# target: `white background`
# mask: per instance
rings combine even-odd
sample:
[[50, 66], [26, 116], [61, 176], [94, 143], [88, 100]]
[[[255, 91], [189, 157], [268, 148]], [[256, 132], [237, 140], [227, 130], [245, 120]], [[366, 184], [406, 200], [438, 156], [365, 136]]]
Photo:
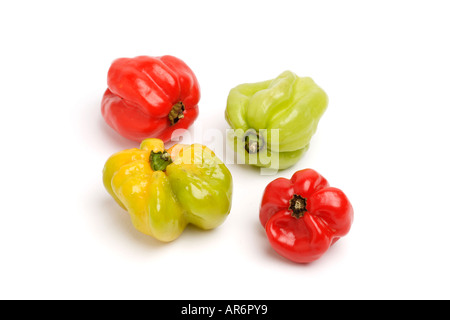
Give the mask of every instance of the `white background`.
[[[2, 1], [0, 5], [0, 44], [1, 136], [0, 291], [1, 299], [419, 299], [449, 299], [450, 275], [449, 235], [450, 217], [449, 182], [450, 94], [450, 12], [446, 1], [174, 1]], [[292, 168], [271, 176], [261, 176], [258, 170], [242, 165], [228, 164], [234, 179], [233, 207], [225, 224], [208, 233], [189, 227], [178, 240], [165, 245], [134, 230], [127, 213], [118, 207], [102, 187], [102, 167], [112, 153], [138, 145], [119, 136], [104, 123], [99, 110], [109, 64], [117, 57], [172, 54], [184, 60], [196, 74], [201, 86], [200, 116], [195, 124], [196, 140], [220, 152], [223, 145], [204, 134], [209, 129], [225, 130], [224, 110], [229, 90], [237, 84], [271, 79], [288, 68], [301, 76], [311, 76], [329, 95], [330, 103], [306, 156]], [[352, 230], [317, 262], [300, 266], [280, 257], [270, 248], [258, 219], [259, 202], [266, 184], [277, 177], [289, 177], [297, 170], [308, 167], [316, 169], [350, 198], [356, 212]]]

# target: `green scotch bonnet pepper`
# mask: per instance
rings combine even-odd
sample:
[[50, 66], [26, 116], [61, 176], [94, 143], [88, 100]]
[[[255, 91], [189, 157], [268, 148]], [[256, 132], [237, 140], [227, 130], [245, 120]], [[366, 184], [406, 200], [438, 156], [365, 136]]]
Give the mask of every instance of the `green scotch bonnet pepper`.
[[274, 79], [261, 82], [241, 84], [231, 89], [228, 96], [225, 117], [231, 128], [227, 138], [231, 141], [235, 151], [245, 163], [261, 167], [277, 169], [285, 169], [295, 164], [308, 149], [310, 141], [316, 130], [320, 119], [327, 107], [328, 98], [325, 92], [309, 77], [299, 77], [291, 71], [285, 71]]

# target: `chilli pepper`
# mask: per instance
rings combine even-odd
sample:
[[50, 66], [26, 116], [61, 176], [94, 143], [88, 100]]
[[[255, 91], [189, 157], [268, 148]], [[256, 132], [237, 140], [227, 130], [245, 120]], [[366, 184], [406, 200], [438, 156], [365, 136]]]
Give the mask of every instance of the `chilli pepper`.
[[192, 70], [181, 60], [175, 57], [167, 55], [159, 57], [140, 56], [133, 58], [120, 58], [114, 61], [110, 67], [107, 78], [108, 88], [104, 94], [101, 106], [102, 115], [109, 126], [125, 137], [139, 142], [147, 138], [158, 138], [168, 142], [177, 129], [187, 129], [198, 116], [198, 104], [200, 97], [200, 91], [198, 82]]
[[269, 183], [265, 189], [260, 208], [260, 222], [265, 229], [269, 241], [274, 250], [286, 258], [298, 263], [307, 263], [318, 259], [340, 238], [349, 232], [353, 219], [353, 208], [345, 194], [339, 189], [330, 186], [325, 178], [311, 168], [295, 172], [291, 179], [279, 178]]
[[209, 148], [198, 144], [188, 145], [177, 144], [165, 151], [163, 140], [157, 139], [146, 139], [141, 144], [140, 149], [135, 148], [122, 151], [111, 156], [107, 161], [103, 170], [103, 182], [106, 189], [121, 207], [127, 210], [136, 229], [161, 241], [167, 242], [175, 239], [180, 236], [186, 226], [190, 223], [202, 229], [212, 229], [222, 224], [230, 212], [232, 196], [232, 178], [228, 169], [215, 155]]
[[269, 167], [277, 169], [284, 169], [294, 165], [308, 149], [310, 141], [316, 130], [320, 119], [327, 107], [328, 98], [325, 92], [309, 77], [299, 77], [291, 71], [285, 71], [274, 79], [256, 83], [246, 83], [237, 86], [229, 91], [225, 115], [227, 121], [234, 130], [229, 138], [233, 139], [234, 149], [246, 163], [261, 167]]

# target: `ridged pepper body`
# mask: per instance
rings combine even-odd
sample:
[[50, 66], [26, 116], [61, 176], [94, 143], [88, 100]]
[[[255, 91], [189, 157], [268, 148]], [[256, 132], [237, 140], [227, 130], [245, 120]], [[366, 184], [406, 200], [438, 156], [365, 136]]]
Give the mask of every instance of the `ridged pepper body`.
[[[296, 163], [308, 148], [310, 141], [316, 130], [320, 119], [327, 107], [328, 98], [325, 92], [309, 77], [299, 77], [291, 71], [285, 71], [274, 79], [261, 82], [241, 84], [232, 89], [228, 96], [225, 116], [228, 123], [235, 131], [233, 135], [235, 151], [243, 157], [247, 163], [262, 167], [270, 167], [278, 169], [285, 169]], [[276, 157], [278, 161], [271, 161]], [[253, 139], [254, 145], [250, 146]]]
[[353, 208], [349, 200], [342, 190], [330, 186], [327, 180], [313, 169], [303, 169], [294, 173], [291, 179], [278, 178], [269, 183], [265, 188], [260, 208], [260, 221], [265, 230], [270, 244], [275, 251], [289, 260], [299, 263], [308, 263], [318, 259], [337, 241], [349, 232], [352, 224], [354, 215]]
[[136, 229], [161, 241], [167, 242], [178, 238], [189, 223], [193, 224], [202, 229], [213, 229], [223, 223], [231, 210], [232, 192], [232, 177], [225, 165], [206, 147], [198, 144], [188, 145], [176, 145], [165, 151], [163, 140], [155, 139], [146, 139], [141, 144], [140, 149], [135, 148], [122, 151], [111, 156], [107, 161], [103, 170], [103, 181], [105, 188], [121, 207], [127, 210]]
[[115, 60], [110, 67], [107, 78], [108, 88], [104, 94], [101, 107], [101, 111], [106, 123], [124, 137], [139, 142], [147, 138], [159, 138], [164, 141], [169, 141], [176, 129], [187, 129], [198, 116], [198, 104], [200, 97], [200, 89], [196, 76], [188, 66], [181, 60], [175, 57], [166, 55], [160, 57], [140, 56], [133, 58], [120, 58]]

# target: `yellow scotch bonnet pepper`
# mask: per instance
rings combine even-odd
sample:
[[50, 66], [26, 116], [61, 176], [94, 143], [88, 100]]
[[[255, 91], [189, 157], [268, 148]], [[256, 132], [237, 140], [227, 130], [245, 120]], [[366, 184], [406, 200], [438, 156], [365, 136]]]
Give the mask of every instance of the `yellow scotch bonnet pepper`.
[[106, 189], [119, 205], [129, 212], [134, 227], [141, 232], [164, 242], [168, 242], [177, 239], [189, 223], [206, 230], [216, 228], [224, 222], [231, 210], [232, 194], [232, 176], [221, 160], [217, 158], [213, 152], [205, 146], [199, 144], [187, 145], [178, 144], [165, 151], [164, 142], [158, 139], [146, 139], [141, 144], [139, 149], [135, 148], [122, 151], [111, 156], [106, 163], [103, 170], [103, 182]]

